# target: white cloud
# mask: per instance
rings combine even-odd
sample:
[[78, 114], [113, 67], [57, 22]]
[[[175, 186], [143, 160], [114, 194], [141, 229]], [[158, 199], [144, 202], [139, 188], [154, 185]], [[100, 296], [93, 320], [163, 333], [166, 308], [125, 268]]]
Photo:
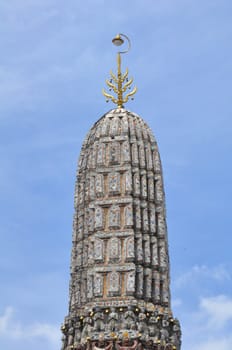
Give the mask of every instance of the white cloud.
[[232, 346], [231, 325], [232, 327], [232, 297], [224, 295], [218, 295], [213, 297], [202, 297], [199, 302], [198, 309], [196, 312], [192, 312], [185, 315], [183, 325], [183, 346], [182, 350], [214, 350], [218, 349], [223, 350], [231, 350]]
[[231, 280], [231, 275], [229, 271], [228, 272], [224, 265], [219, 265], [211, 268], [205, 265], [195, 265], [188, 271], [179, 276], [174, 282], [174, 286], [178, 288], [188, 285], [190, 284], [188, 283], [194, 282], [197, 280], [202, 279], [200, 278], [211, 279], [219, 282], [222, 281], [227, 281]]
[[201, 309], [205, 313], [208, 318], [208, 325], [210, 328], [219, 329], [225, 326], [228, 321], [232, 320], [232, 298], [230, 298], [224, 295], [219, 295], [219, 296], [208, 298], [202, 298], [200, 304]]
[[46, 340], [49, 343], [58, 347], [60, 344], [60, 340], [61, 336], [60, 331], [58, 325], [51, 325], [51, 324], [35, 322], [34, 324], [30, 325], [25, 325], [20, 321], [16, 320], [14, 317], [15, 312], [13, 308], [9, 306], [5, 310], [2, 316], [0, 316], [0, 339], [3, 338], [15, 339], [24, 341], [27, 340], [42, 338]]

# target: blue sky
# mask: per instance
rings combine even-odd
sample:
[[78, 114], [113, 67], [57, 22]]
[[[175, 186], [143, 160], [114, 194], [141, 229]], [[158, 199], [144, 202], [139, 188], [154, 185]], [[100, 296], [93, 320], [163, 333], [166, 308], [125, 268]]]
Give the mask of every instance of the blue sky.
[[129, 54], [123, 57], [123, 67], [128, 66], [138, 88], [134, 103], [128, 103], [127, 108], [141, 115], [150, 125], [158, 141], [163, 164], [167, 207], [171, 266], [173, 311], [181, 321], [183, 334], [183, 350], [232, 350], [232, 307], [231, 210], [231, 163], [232, 141], [231, 133], [232, 91], [232, 24], [231, 20], [232, 2], [228, 0], [130, 0], [126, 1], [84, 0], [0, 0], [0, 161], [0, 211], [1, 215], [0, 236], [0, 348], [6, 350], [54, 350], [60, 348], [60, 326], [68, 308], [68, 290], [73, 208], [73, 199], [76, 164], [82, 142], [88, 130], [97, 119], [114, 106], [106, 104], [101, 92], [110, 69], [115, 67], [115, 50], [111, 43], [112, 36], [121, 31], [131, 38], [132, 48]]

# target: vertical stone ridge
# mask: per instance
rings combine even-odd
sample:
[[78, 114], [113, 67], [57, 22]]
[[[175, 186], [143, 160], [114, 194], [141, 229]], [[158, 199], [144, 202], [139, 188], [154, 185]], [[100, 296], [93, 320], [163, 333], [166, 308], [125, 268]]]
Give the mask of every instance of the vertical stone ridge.
[[180, 328], [178, 320], [173, 318], [170, 303], [170, 290], [169, 261], [164, 192], [162, 170], [157, 143], [150, 129], [141, 117], [124, 109], [115, 109], [106, 114], [94, 124], [83, 143], [79, 159], [74, 199], [73, 242], [71, 261], [70, 301], [69, 312], [62, 327], [63, 335], [63, 350], [81, 347], [107, 347], [116, 346], [131, 347], [132, 343], [145, 348], [158, 349], [162, 346], [168, 349], [180, 349]]

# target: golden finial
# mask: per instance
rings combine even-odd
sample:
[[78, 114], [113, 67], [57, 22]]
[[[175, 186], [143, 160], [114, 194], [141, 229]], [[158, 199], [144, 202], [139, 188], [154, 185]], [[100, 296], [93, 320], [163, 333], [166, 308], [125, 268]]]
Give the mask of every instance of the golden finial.
[[131, 90], [131, 85], [133, 81], [133, 78], [128, 79], [128, 67], [123, 75], [121, 72], [121, 54], [127, 53], [130, 49], [131, 45], [129, 38], [125, 35], [120, 33], [116, 35], [116, 37], [112, 39], [113, 44], [117, 46], [121, 46], [124, 42], [123, 38], [127, 38], [126, 39], [128, 43], [128, 47], [127, 50], [123, 51], [119, 51], [117, 54], [117, 76], [110, 71], [111, 80], [106, 80], [106, 84], [107, 84], [109, 88], [109, 92], [113, 90], [117, 97], [114, 96], [108, 93], [103, 89], [102, 91], [103, 95], [107, 98], [107, 102], [110, 100], [114, 103], [120, 108], [124, 106], [122, 105], [127, 102], [129, 99], [129, 97], [131, 97], [135, 94], [137, 90], [136, 85], [133, 89], [133, 90], [128, 93], [124, 95], [124, 94], [127, 90], [127, 89]]

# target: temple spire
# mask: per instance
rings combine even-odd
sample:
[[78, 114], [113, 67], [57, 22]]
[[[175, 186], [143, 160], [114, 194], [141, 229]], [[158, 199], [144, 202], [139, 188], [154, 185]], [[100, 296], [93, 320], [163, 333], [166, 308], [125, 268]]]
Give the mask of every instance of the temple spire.
[[129, 98], [133, 99], [132, 95], [136, 94], [137, 89], [136, 85], [129, 93], [123, 94], [128, 90], [130, 90], [133, 82], [133, 78], [128, 79], [128, 67], [122, 75], [121, 68], [121, 54], [127, 53], [130, 49], [131, 45], [129, 38], [124, 34], [120, 33], [115, 36], [112, 40], [113, 44], [117, 46], [121, 46], [124, 42], [123, 37], [127, 40], [128, 44], [127, 50], [117, 52], [117, 76], [110, 70], [110, 76], [111, 76], [110, 80], [106, 80], [106, 83], [110, 91], [114, 90], [113, 91], [116, 95], [116, 97], [105, 91], [105, 89], [102, 90], [103, 94], [107, 99], [106, 102], [110, 100], [114, 103], [120, 108], [123, 107], [124, 103], [128, 102]]

